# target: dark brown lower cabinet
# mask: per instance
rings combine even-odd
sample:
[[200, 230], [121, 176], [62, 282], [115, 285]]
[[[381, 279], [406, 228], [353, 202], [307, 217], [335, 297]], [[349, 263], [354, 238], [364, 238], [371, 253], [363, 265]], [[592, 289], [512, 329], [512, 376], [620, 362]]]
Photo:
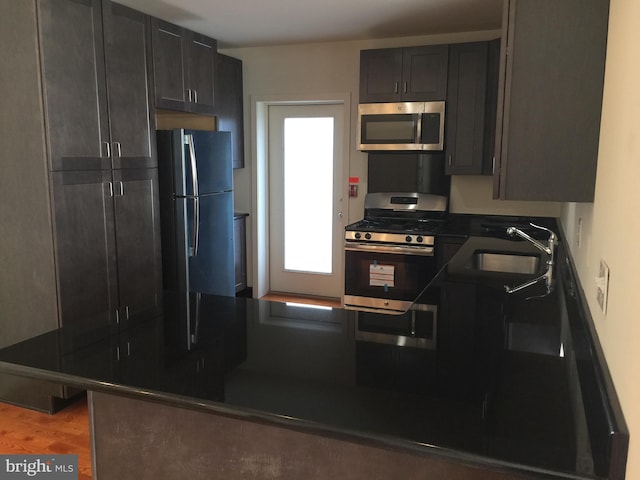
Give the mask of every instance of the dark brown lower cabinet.
[[113, 170], [116, 244], [118, 272], [119, 315], [121, 323], [128, 322], [129, 318], [144, 316], [145, 318], [158, 312], [161, 304], [162, 274], [160, 235], [160, 223], [158, 203], [158, 171], [154, 168], [149, 169]]
[[441, 297], [438, 314], [438, 377], [440, 390], [453, 398], [468, 400], [472, 398], [477, 400], [481, 397], [476, 380], [475, 362], [476, 358], [475, 346], [477, 341], [476, 302], [476, 286], [471, 284], [446, 282], [441, 289]]
[[60, 316], [61, 324], [91, 329], [101, 326], [116, 328], [119, 323], [124, 324], [137, 315], [156, 313], [160, 308], [161, 272], [157, 186], [157, 169], [129, 169], [123, 170], [65, 171], [52, 173], [54, 204], [56, 254], [58, 266]]
[[57, 267], [60, 318], [63, 325], [76, 325], [84, 322], [89, 327], [114, 324], [117, 306], [117, 276], [112, 174], [110, 170], [91, 170], [89, 171], [61, 171], [52, 173], [55, 248]]

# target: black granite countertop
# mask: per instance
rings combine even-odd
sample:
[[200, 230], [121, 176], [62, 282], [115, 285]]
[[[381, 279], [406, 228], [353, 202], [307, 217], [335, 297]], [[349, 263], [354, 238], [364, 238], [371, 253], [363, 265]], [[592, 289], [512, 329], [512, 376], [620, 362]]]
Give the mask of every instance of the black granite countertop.
[[[451, 378], [439, 370], [438, 357], [448, 346], [432, 351], [369, 344], [354, 340], [354, 313], [343, 309], [322, 309], [242, 298], [201, 296], [201, 314], [196, 345], [188, 350], [174, 334], [175, 315], [166, 303], [165, 315], [139, 322], [117, 334], [87, 335], [86, 329], [62, 328], [0, 350], [0, 371], [53, 381], [92, 390], [131, 395], [175, 405], [276, 423], [321, 434], [339, 434], [357, 441], [375, 442], [395, 448], [454, 457], [461, 461], [519, 471], [537, 478], [604, 478], [611, 465], [611, 413], [603, 403], [610, 400], [597, 377], [601, 369], [586, 328], [572, 307], [567, 308], [565, 295], [575, 286], [560, 273], [557, 288], [537, 304], [520, 297], [505, 297], [504, 292], [475, 278], [472, 283], [482, 288], [480, 297], [496, 302], [507, 316], [528, 320], [514, 323], [527, 324], [543, 317], [560, 343], [547, 350], [519, 346], [517, 341], [499, 349], [490, 371], [482, 381], [484, 395], [451, 393]], [[451, 278], [440, 280], [461, 282], [458, 275], [465, 249], [451, 261]], [[584, 402], [585, 391], [599, 393], [593, 402]]]

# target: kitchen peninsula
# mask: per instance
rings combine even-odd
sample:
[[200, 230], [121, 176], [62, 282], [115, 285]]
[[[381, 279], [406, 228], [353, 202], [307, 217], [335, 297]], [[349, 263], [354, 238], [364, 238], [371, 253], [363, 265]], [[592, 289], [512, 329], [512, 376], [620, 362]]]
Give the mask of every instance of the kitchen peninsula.
[[[483, 395], [449, 387], [451, 379], [437, 375], [437, 362], [410, 349], [371, 345], [355, 340], [353, 312], [340, 309], [322, 309], [242, 298], [201, 296], [201, 319], [194, 348], [188, 350], [176, 343], [166, 327], [175, 313], [167, 301], [163, 316], [142, 321], [119, 333], [98, 339], [72, 329], [59, 329], [0, 350], [0, 371], [88, 389], [94, 460], [97, 478], [210, 478], [218, 474], [228, 479], [265, 478], [345, 478], [350, 479], [425, 478], [425, 471], [440, 479], [529, 479], [534, 478], [623, 479], [628, 437], [604, 364], [581, 308], [569, 259], [560, 247], [555, 289], [544, 300], [557, 315], [552, 319], [561, 331], [562, 349], [556, 355], [542, 354], [513, 344], [497, 348], [491, 367], [482, 377]], [[537, 307], [524, 294], [502, 301], [502, 310], [521, 315]], [[482, 298], [505, 299], [505, 293], [476, 277], [475, 285], [482, 289]], [[446, 267], [464, 264], [470, 248], [462, 248]], [[459, 271], [443, 269], [440, 279], [460, 283]], [[378, 348], [379, 358], [390, 359], [384, 364], [371, 364], [371, 348]]]

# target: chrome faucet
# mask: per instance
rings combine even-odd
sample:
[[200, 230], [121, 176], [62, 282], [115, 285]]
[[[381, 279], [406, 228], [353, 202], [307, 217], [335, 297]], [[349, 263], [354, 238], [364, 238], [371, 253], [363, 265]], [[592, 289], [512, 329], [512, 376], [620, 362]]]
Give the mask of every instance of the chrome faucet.
[[506, 233], [510, 236], [518, 236], [530, 242], [537, 248], [547, 254], [548, 258], [546, 262], [547, 268], [545, 273], [534, 279], [514, 287], [504, 286], [506, 292], [511, 294], [543, 281], [546, 286], [547, 294], [551, 293], [554, 287], [553, 280], [553, 268], [555, 260], [555, 249], [558, 243], [558, 237], [552, 230], [532, 223], [529, 224], [533, 227], [548, 232], [549, 236], [546, 245], [535, 239], [516, 227], [512, 226], [506, 229]]

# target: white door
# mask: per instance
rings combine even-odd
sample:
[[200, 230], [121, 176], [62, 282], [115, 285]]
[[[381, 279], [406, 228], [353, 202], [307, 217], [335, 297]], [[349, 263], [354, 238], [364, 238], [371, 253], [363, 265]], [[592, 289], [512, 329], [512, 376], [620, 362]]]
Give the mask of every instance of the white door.
[[337, 298], [342, 295], [343, 287], [342, 260], [343, 238], [342, 189], [344, 104], [297, 104], [293, 105], [270, 105], [268, 117], [269, 127], [269, 251], [270, 291]]

